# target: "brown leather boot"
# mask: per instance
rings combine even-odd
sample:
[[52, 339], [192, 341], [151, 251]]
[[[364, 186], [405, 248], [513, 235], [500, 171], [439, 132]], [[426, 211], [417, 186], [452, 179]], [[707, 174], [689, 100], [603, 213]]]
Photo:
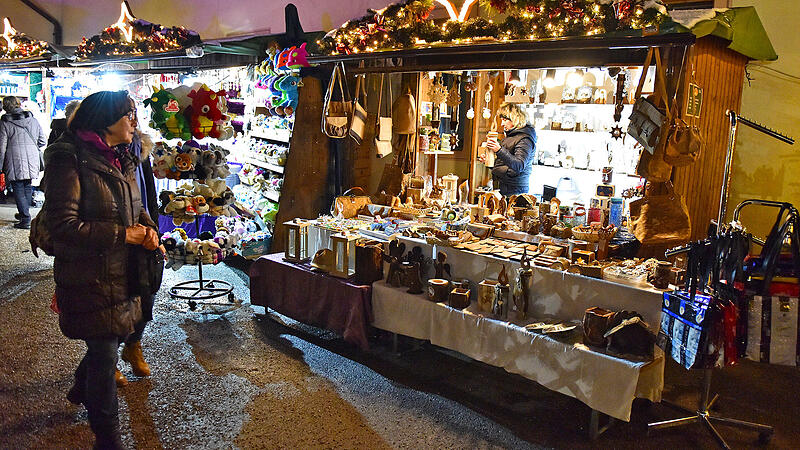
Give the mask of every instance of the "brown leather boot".
[[117, 387], [123, 387], [127, 385], [128, 381], [126, 377], [121, 373], [119, 369], [117, 369], [115, 373], [115, 379]]
[[137, 341], [130, 344], [125, 344], [124, 348], [121, 355], [122, 360], [131, 364], [132, 370], [135, 375], [141, 377], [145, 377], [150, 376], [151, 372], [149, 366], [145, 361], [142, 352], [141, 341]]

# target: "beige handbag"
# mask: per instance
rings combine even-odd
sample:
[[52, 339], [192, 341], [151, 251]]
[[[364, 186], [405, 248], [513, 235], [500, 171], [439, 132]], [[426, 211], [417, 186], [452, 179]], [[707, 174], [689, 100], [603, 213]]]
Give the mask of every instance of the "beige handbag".
[[648, 184], [644, 197], [630, 203], [631, 231], [638, 240], [644, 245], [661, 244], [677, 244], [689, 241], [691, 237], [691, 225], [686, 205], [681, 196], [675, 192], [671, 182]]
[[385, 78], [385, 74], [381, 74], [380, 82], [378, 107], [376, 115], [375, 134], [374, 142], [376, 150], [376, 156], [380, 158], [384, 157], [393, 151], [391, 142], [392, 136], [392, 114], [390, 101], [392, 97], [391, 90], [391, 79], [388, 80], [388, 100], [385, 102], [389, 109], [388, 117], [382, 116], [381, 108], [383, 95], [383, 87]]
[[370, 197], [365, 194], [362, 188], [358, 187], [353, 187], [345, 192], [340, 196], [336, 197], [331, 208], [331, 214], [335, 217], [340, 217], [347, 219], [355, 217], [371, 203]]
[[[658, 48], [650, 49], [636, 92], [637, 98], [630, 119], [628, 131], [644, 148], [641, 153], [636, 169], [636, 174], [652, 182], [665, 182], [671, 180], [672, 166], [664, 160], [669, 130], [669, 125], [672, 120], [666, 89], [666, 77]], [[641, 97], [641, 91], [653, 53], [655, 55], [656, 65], [655, 93], [647, 98]], [[660, 109], [662, 104], [664, 113]]]
[[353, 101], [353, 113], [349, 132], [349, 136], [353, 138], [357, 145], [361, 145], [366, 130], [367, 112], [365, 108], [360, 103], [360, 97], [366, 106], [367, 102], [367, 95], [365, 87], [364, 87], [366, 75], [356, 75], [356, 82], [355, 95]]
[[[347, 136], [349, 130], [352, 113], [353, 103], [350, 99], [346, 87], [346, 81], [343, 80], [344, 76], [343, 62], [335, 64], [325, 97], [323, 105], [323, 110], [321, 127], [324, 134], [331, 138], [341, 139]], [[334, 89], [337, 84], [340, 92], [341, 100], [333, 100]]]
[[415, 134], [417, 121], [416, 110], [416, 102], [411, 92], [411, 88], [407, 87], [406, 92], [398, 97], [392, 105], [392, 117], [393, 131], [398, 134]]
[[[666, 144], [664, 157], [664, 161], [676, 167], [686, 166], [695, 162], [700, 157], [704, 141], [693, 116], [688, 124], [680, 112], [681, 105], [686, 106], [686, 93], [687, 89], [686, 74], [688, 70], [686, 67], [686, 62], [691, 60], [688, 54], [691, 50], [688, 50], [682, 65], [684, 72], [679, 85], [679, 94], [677, 94], [673, 103], [673, 113], [675, 116], [670, 128]], [[694, 81], [694, 73], [692, 70], [692, 80]]]

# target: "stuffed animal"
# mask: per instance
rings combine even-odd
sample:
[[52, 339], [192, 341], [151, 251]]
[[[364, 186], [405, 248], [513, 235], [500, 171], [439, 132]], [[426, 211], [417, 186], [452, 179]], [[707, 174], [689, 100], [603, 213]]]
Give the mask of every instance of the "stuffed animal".
[[193, 166], [191, 155], [187, 153], [180, 153], [175, 156], [174, 160], [175, 166], [179, 172], [189, 172], [194, 170], [194, 164]]
[[310, 67], [310, 65], [307, 61], [306, 43], [304, 43], [299, 47], [295, 48], [289, 52], [287, 61], [286, 65], [289, 69], [296, 70], [302, 67]]
[[223, 90], [216, 92], [212, 91], [204, 83], [199, 89], [190, 91], [187, 95], [192, 101], [190, 115], [190, 120], [192, 135], [196, 138], [203, 138], [207, 136], [214, 138], [220, 138], [222, 130], [217, 123], [226, 118], [220, 109], [220, 98], [228, 94]]
[[298, 87], [301, 86], [300, 78], [289, 75], [285, 75], [279, 79], [276, 85], [280, 93], [280, 98], [276, 105], [276, 109], [282, 107], [284, 115], [291, 115], [296, 108], [298, 103]]
[[196, 214], [203, 214], [209, 211], [209, 206], [207, 203], [206, 198], [201, 195], [197, 195], [193, 197], [192, 204], [194, 208]]
[[153, 86], [153, 95], [143, 101], [145, 106], [150, 106], [152, 111], [150, 125], [151, 127], [159, 130], [164, 138], [169, 139], [177, 138], [186, 139], [191, 139], [191, 134], [186, 117], [180, 114], [180, 106], [175, 95], [161, 86], [160, 88]]

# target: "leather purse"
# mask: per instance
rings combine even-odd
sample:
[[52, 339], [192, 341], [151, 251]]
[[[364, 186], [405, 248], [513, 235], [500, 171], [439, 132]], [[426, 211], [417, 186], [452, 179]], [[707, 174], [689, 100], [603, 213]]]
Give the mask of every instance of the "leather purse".
[[364, 85], [364, 81], [365, 75], [357, 75], [355, 94], [353, 101], [352, 116], [349, 132], [350, 137], [355, 141], [357, 145], [361, 145], [363, 139], [366, 131], [367, 113], [366, 109], [361, 105], [359, 99], [363, 99], [365, 106], [367, 101], [367, 94]]
[[[323, 133], [331, 138], [341, 139], [346, 137], [349, 131], [353, 108], [353, 102], [348, 100], [349, 96], [346, 87], [346, 83], [343, 79], [344, 75], [343, 63], [337, 63], [334, 67], [324, 100], [321, 127]], [[333, 100], [334, 88], [337, 84], [339, 88], [341, 100]]]
[[[686, 74], [689, 70], [684, 68], [684, 72], [679, 83], [679, 93], [677, 94], [673, 103], [673, 112], [675, 116], [670, 126], [665, 149], [664, 160], [669, 164], [676, 167], [680, 167], [689, 165], [695, 162], [700, 156], [704, 143], [699, 127], [695, 123], [696, 118], [692, 116], [689, 123], [684, 120], [680, 109], [682, 104], [685, 108], [687, 87]], [[689, 56], [690, 50], [688, 50], [684, 56], [684, 62], [681, 67], [686, 67], [688, 61], [692, 60]]]
[[140, 245], [130, 245], [128, 252], [128, 290], [130, 296], [138, 296], [147, 297], [151, 296], [157, 292], [161, 285], [165, 263], [163, 255], [159, 249], [149, 250]]
[[353, 187], [345, 192], [340, 196], [336, 197], [331, 208], [331, 214], [336, 217], [341, 217], [348, 219], [357, 216], [361, 210], [371, 203], [370, 197], [365, 194], [362, 188], [358, 187]]
[[629, 206], [631, 219], [631, 231], [642, 244], [676, 244], [689, 241], [691, 237], [691, 225], [686, 205], [681, 196], [675, 192], [672, 182], [649, 184], [643, 198], [631, 202]]

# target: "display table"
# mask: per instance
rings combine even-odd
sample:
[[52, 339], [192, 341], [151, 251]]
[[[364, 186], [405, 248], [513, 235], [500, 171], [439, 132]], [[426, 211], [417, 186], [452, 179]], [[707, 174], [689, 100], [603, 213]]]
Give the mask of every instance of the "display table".
[[363, 350], [368, 350], [367, 332], [371, 319], [371, 287], [356, 285], [350, 281], [333, 277], [313, 271], [308, 263], [302, 264], [294, 264], [283, 260], [284, 252], [259, 257], [250, 268], [250, 296], [252, 304], [269, 308], [301, 322], [334, 331], [343, 336], [344, 340], [359, 346]]
[[457, 351], [476, 360], [498, 367], [533, 380], [552, 390], [571, 396], [585, 403], [592, 409], [629, 422], [632, 402], [635, 396], [659, 402], [663, 385], [664, 356], [657, 347], [654, 361], [633, 361], [616, 357], [591, 349], [580, 343], [582, 335], [578, 332], [556, 337], [528, 332], [522, 326], [533, 321], [516, 324], [485, 317], [478, 313], [476, 302], [463, 311], [451, 308], [445, 304], [429, 302], [424, 296], [407, 294], [405, 288], [394, 288], [380, 281], [373, 284], [372, 300], [373, 312], [373, 325], [377, 328], [419, 339], [429, 340], [432, 344]]

